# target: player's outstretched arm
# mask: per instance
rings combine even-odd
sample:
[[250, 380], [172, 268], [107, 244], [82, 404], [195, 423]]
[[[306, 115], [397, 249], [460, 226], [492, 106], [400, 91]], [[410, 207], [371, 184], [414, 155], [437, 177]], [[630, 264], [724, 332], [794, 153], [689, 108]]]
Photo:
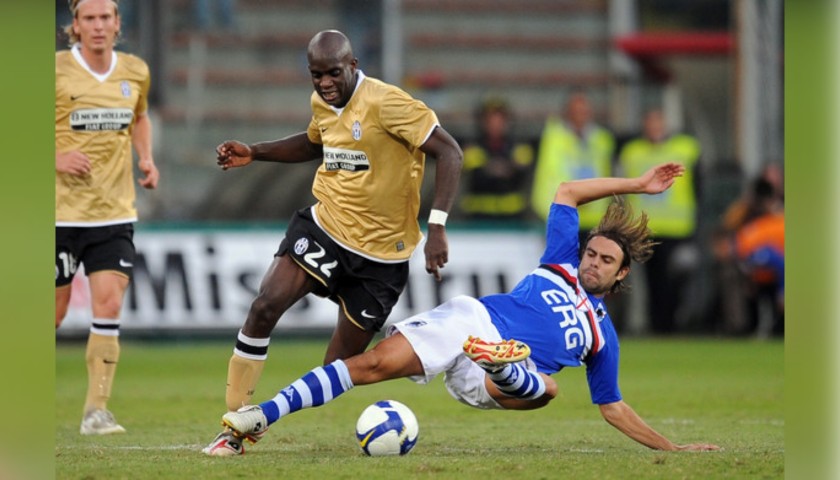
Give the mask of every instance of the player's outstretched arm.
[[263, 161], [289, 163], [299, 163], [323, 158], [323, 145], [311, 143], [305, 131], [276, 140], [261, 142], [250, 145], [234, 140], [226, 141], [216, 147], [217, 163], [224, 171], [230, 168], [246, 166], [253, 161]]
[[677, 177], [682, 176], [685, 170], [682, 165], [674, 163], [665, 163], [652, 168], [639, 177], [633, 178], [623, 178], [607, 177], [586, 179], [564, 182], [559, 186], [553, 202], [574, 207], [596, 200], [614, 195], [631, 194], [654, 194], [662, 192], [671, 186]]
[[671, 451], [705, 451], [720, 450], [719, 446], [712, 444], [691, 444], [679, 445], [675, 444], [646, 424], [630, 406], [621, 400], [614, 403], [599, 405], [601, 413], [605, 420], [624, 434], [636, 441], [652, 449]]

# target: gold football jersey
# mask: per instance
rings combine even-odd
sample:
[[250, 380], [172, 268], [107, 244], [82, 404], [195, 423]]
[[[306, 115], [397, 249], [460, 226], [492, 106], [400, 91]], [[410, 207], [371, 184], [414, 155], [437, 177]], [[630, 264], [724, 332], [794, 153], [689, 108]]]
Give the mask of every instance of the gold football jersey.
[[427, 106], [397, 87], [369, 77], [359, 71], [359, 79], [352, 97], [343, 109], [337, 109], [324, 102], [316, 92], [311, 97], [313, 116], [307, 131], [310, 141], [323, 145], [324, 157], [313, 181], [313, 194], [319, 201], [314, 208], [316, 221], [334, 240], [351, 251], [377, 261], [398, 262], [407, 260], [422, 237], [417, 219], [420, 203], [420, 191], [424, 173], [425, 154], [419, 149], [439, 123], [436, 114]]
[[97, 75], [89, 69], [78, 51], [78, 47], [56, 53], [56, 119], [55, 126], [56, 154], [77, 150], [87, 155], [91, 163], [91, 173], [85, 176], [75, 176], [56, 172], [56, 226], [98, 226], [136, 221], [135, 194], [133, 171], [131, 135], [136, 116], [147, 111], [147, 98], [150, 82], [149, 69], [143, 60], [133, 55], [119, 52], [114, 53], [111, 70], [103, 75]]

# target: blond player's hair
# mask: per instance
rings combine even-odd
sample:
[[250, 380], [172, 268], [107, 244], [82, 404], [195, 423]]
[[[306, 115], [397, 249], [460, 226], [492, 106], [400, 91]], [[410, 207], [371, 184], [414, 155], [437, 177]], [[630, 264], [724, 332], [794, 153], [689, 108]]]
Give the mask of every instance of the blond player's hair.
[[[68, 37], [68, 45], [71, 46], [81, 41], [79, 36], [73, 31], [73, 27], [72, 22], [65, 26], [63, 30]], [[79, 5], [86, 0], [68, 0], [68, 6], [74, 20], [76, 18], [78, 11]], [[119, 0], [110, 0], [115, 9], [115, 15], [119, 18]], [[116, 35], [115, 44], [119, 40], [121, 32], [117, 31]]]

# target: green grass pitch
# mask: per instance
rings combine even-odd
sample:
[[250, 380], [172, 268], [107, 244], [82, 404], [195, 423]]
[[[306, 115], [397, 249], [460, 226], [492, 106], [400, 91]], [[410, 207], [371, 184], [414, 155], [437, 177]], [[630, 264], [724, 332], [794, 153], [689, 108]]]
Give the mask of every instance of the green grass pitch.
[[[249, 479], [276, 478], [381, 479], [409, 478], [646, 479], [784, 478], [783, 342], [721, 339], [626, 339], [622, 344], [620, 383], [625, 400], [653, 427], [677, 443], [708, 442], [722, 445], [723, 452], [656, 452], [639, 445], [605, 423], [589, 400], [583, 368], [567, 369], [555, 376], [562, 392], [547, 408], [525, 412], [482, 411], [466, 407], [449, 397], [440, 378], [423, 387], [405, 379], [356, 388], [326, 406], [305, 410], [277, 422], [259, 444], [246, 447], [246, 456], [234, 458], [208, 458], [199, 451], [220, 429], [227, 365], [233, 341], [196, 341], [180, 339], [154, 342], [125, 339], [110, 407], [128, 433], [102, 437], [82, 437], [78, 432], [86, 385], [83, 343], [59, 342], [56, 349], [56, 425], [55, 474], [59, 479]], [[419, 442], [411, 453], [403, 457], [366, 458], [355, 444], [354, 427], [357, 416], [367, 405], [381, 399], [396, 399], [413, 408], [420, 425]], [[254, 399], [261, 402], [322, 361], [327, 339], [273, 340], [269, 360]]]

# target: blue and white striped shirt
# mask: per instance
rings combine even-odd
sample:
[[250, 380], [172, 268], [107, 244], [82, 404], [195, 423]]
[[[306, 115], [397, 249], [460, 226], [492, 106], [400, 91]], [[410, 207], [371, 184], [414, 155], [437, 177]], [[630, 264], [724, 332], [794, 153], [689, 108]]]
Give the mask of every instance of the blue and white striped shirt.
[[510, 293], [485, 296], [479, 299], [486, 307], [494, 324], [503, 338], [526, 342], [531, 347], [531, 357], [540, 372], [552, 375], [565, 367], [586, 365], [588, 382], [593, 403], [602, 404], [618, 401], [622, 399], [618, 384], [619, 343], [614, 327], [602, 301], [584, 291], [578, 279], [579, 253], [579, 222], [577, 210], [568, 206], [553, 204], [548, 217], [546, 249], [540, 261], [541, 265], [520, 281]]

